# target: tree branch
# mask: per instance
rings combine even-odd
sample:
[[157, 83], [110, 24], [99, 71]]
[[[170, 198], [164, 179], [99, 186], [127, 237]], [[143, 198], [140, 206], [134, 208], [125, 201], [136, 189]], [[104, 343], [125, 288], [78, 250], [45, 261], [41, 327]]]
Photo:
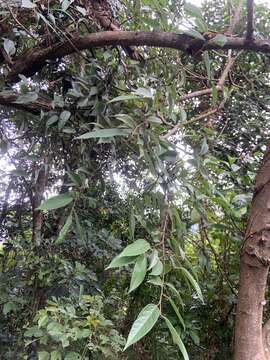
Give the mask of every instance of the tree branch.
[[252, 42], [253, 38], [254, 23], [253, 16], [254, 0], [247, 0], [247, 24], [246, 41], [248, 42]]
[[16, 94], [8, 92], [4, 93], [5, 92], [0, 92], [0, 105], [5, 106], [12, 107], [16, 109], [26, 111], [35, 115], [39, 115], [41, 109], [45, 112], [52, 110], [52, 102], [47, 101], [39, 96], [37, 100], [36, 100], [28, 104], [15, 103], [18, 100], [19, 94]]
[[[248, 50], [258, 52], [270, 53], [270, 39], [254, 39], [254, 41], [247, 43], [245, 38], [227, 37], [226, 42], [223, 46], [215, 43], [215, 39], [206, 40], [196, 39], [184, 34], [180, 34], [163, 32], [145, 32], [123, 31], [106, 31], [104, 32], [93, 33], [85, 36], [75, 36], [70, 40], [75, 44], [77, 49], [81, 51], [87, 49], [113, 45], [130, 46], [147, 46], [168, 48], [175, 49], [191, 53], [202, 48], [205, 50], [218, 49], [223, 49]], [[12, 83], [19, 80], [18, 74], [22, 74], [26, 76], [31, 76], [42, 69], [47, 60], [53, 60], [74, 53], [74, 46], [71, 45], [70, 41], [65, 40], [46, 48], [33, 48], [20, 55], [11, 67], [11, 70], [7, 77], [7, 81]]]

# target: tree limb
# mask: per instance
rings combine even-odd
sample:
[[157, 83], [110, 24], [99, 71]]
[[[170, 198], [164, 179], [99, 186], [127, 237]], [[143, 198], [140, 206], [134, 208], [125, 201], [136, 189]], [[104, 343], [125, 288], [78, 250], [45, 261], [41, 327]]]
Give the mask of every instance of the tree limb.
[[[218, 49], [223, 49], [248, 50], [257, 52], [270, 53], [270, 39], [255, 39], [251, 42], [246, 42], [246, 38], [231, 37], [227, 37], [226, 42], [222, 47], [220, 44], [215, 43], [215, 39], [206, 40], [196, 39], [184, 34], [180, 34], [164, 32], [146, 32], [124, 31], [107, 31], [103, 32], [94, 33], [84, 36], [75, 36], [71, 39], [79, 51], [96, 47], [101, 47], [113, 45], [130, 46], [147, 46], [168, 48], [175, 49], [191, 53], [202, 48], [205, 50]], [[33, 48], [20, 55], [11, 67], [11, 70], [7, 77], [7, 81], [12, 83], [19, 80], [18, 74], [22, 74], [26, 76], [31, 76], [42, 69], [47, 60], [53, 60], [74, 53], [74, 47], [70, 45], [70, 41], [65, 40], [46, 48]]]
[[17, 99], [18, 101], [19, 94], [9, 93], [0, 92], [0, 105], [5, 106], [12, 107], [16, 109], [26, 111], [35, 115], [39, 115], [41, 109], [45, 112], [52, 110], [52, 102], [44, 99], [40, 97], [36, 100], [28, 104], [15, 103]]

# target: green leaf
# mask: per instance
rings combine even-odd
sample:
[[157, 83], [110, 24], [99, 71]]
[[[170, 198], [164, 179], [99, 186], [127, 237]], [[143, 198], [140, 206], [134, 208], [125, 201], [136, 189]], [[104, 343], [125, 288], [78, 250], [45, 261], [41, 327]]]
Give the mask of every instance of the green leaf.
[[46, 125], [48, 127], [58, 121], [58, 117], [57, 115], [53, 115], [47, 120]]
[[51, 210], [60, 208], [65, 206], [72, 202], [74, 200], [70, 193], [64, 193], [50, 198], [42, 203], [37, 209], [38, 210]]
[[204, 155], [208, 153], [209, 149], [209, 148], [206, 138], [204, 138], [202, 144], [200, 152], [200, 155]]
[[135, 125], [135, 123], [133, 119], [130, 115], [126, 114], [117, 114], [113, 116], [117, 117], [116, 118], [126, 124], [129, 128], [133, 128]]
[[168, 299], [170, 303], [174, 310], [174, 311], [178, 318], [180, 323], [182, 324], [184, 331], [186, 327], [185, 326], [184, 320], [183, 319], [179, 312], [178, 308], [177, 307], [177, 306], [173, 300], [169, 297]]
[[124, 348], [124, 351], [131, 345], [135, 343], [145, 336], [153, 327], [157, 321], [160, 315], [160, 311], [156, 304], [148, 304], [142, 309], [137, 318], [133, 324], [129, 334], [128, 337], [126, 344]]
[[14, 310], [15, 312], [16, 308], [16, 304], [12, 302], [6, 302], [3, 307], [3, 314], [6, 315], [10, 312]]
[[150, 89], [146, 88], [145, 88], [140, 87], [134, 91], [135, 94], [140, 96], [149, 98], [153, 98], [153, 95]]
[[119, 255], [115, 257], [111, 262], [105, 269], [106, 270], [111, 268], [115, 268], [124, 266], [135, 262], [137, 258], [137, 256], [125, 257], [120, 257]]
[[38, 94], [34, 92], [29, 92], [29, 93], [21, 95], [16, 99], [15, 103], [22, 104], [28, 104], [33, 102], [38, 99]]
[[3, 42], [4, 48], [5, 50], [8, 55], [12, 55], [15, 54], [16, 50], [15, 45], [13, 41], [9, 39], [4, 39], [4, 44]]
[[146, 252], [150, 249], [150, 245], [146, 240], [142, 239], [138, 239], [133, 243], [127, 246], [119, 255], [119, 257], [134, 256], [140, 255], [145, 253]]
[[82, 358], [80, 354], [76, 352], [68, 352], [64, 359], [67, 360], [81, 360]]
[[38, 352], [38, 360], [50, 360], [50, 355], [49, 353], [45, 351], [40, 351], [42, 352]]
[[185, 267], [180, 267], [181, 270], [189, 281], [194, 288], [197, 293], [198, 296], [202, 302], [204, 302], [202, 293], [200, 288], [197, 282], [187, 269], [183, 268]]
[[193, 29], [190, 29], [183, 32], [183, 33], [191, 37], [196, 38], [202, 40], [206, 41], [205, 40], [205, 38], [197, 31]]
[[117, 136], [125, 136], [130, 134], [131, 132], [131, 130], [130, 129], [118, 128], [115, 128], [111, 129], [103, 129], [97, 130], [83, 134], [75, 139], [81, 139], [100, 138], [105, 138]]
[[56, 238], [55, 244], [60, 244], [65, 238], [66, 234], [67, 234], [72, 223], [72, 214], [70, 214], [67, 218], [67, 219], [64, 225], [60, 231], [60, 232], [57, 239]]
[[62, 356], [60, 352], [55, 350], [52, 352], [51, 353], [51, 359], [49, 360], [61, 360], [62, 358]]
[[193, 208], [191, 212], [191, 217], [190, 219], [192, 224], [198, 223], [200, 220], [201, 216], [197, 209], [195, 208]]
[[217, 35], [210, 41], [217, 45], [221, 46], [222, 48], [227, 42], [227, 37], [225, 35], [219, 34]]
[[165, 284], [172, 292], [179, 301], [179, 303], [180, 303], [183, 308], [184, 306], [184, 304], [182, 299], [180, 295], [180, 292], [176, 289], [174, 285], [170, 283], [165, 283]]
[[124, 101], [137, 99], [141, 98], [139, 96], [134, 94], [129, 94], [131, 95], [124, 95], [116, 97], [109, 101], [108, 103], [111, 103], [120, 101]]
[[150, 275], [154, 276], [158, 276], [162, 274], [163, 270], [163, 265], [161, 261], [160, 260], [159, 258], [155, 266], [153, 267], [151, 272]]
[[160, 277], [158, 276], [154, 276], [150, 278], [147, 282], [148, 283], [150, 283], [157, 286], [162, 286], [163, 284], [163, 283]]
[[148, 269], [149, 270], [151, 270], [157, 263], [159, 259], [158, 251], [155, 249], [154, 249], [150, 256], [150, 263]]
[[65, 125], [69, 119], [71, 115], [71, 113], [69, 111], [65, 110], [61, 112], [59, 119], [59, 125], [58, 123], [59, 129], [62, 129]]
[[185, 3], [184, 9], [187, 14], [188, 15], [192, 17], [193, 17], [197, 18], [202, 19], [203, 17], [201, 9], [194, 5], [190, 3]]
[[131, 279], [129, 291], [129, 293], [136, 289], [143, 281], [145, 277], [147, 269], [147, 258], [144, 256], [146, 255], [141, 255], [137, 260], [135, 264]]
[[206, 68], [207, 72], [208, 80], [211, 80], [212, 78], [211, 68], [211, 64], [208, 51], [204, 51], [203, 54], [203, 58]]
[[203, 19], [199, 18], [197, 18], [196, 17], [195, 22], [196, 27], [200, 33], [204, 33], [207, 32], [208, 28], [206, 23], [205, 23]]
[[179, 348], [184, 358], [184, 360], [189, 360], [189, 356], [188, 355], [185, 347], [178, 333], [171, 323], [170, 320], [165, 317], [164, 317], [166, 324], [169, 329], [172, 336], [173, 341]]

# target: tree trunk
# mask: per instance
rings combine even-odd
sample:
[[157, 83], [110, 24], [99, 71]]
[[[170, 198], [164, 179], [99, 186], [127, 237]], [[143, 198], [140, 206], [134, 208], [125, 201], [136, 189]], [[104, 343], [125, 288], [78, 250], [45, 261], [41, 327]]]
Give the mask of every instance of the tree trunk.
[[263, 339], [263, 343], [265, 354], [267, 360], [270, 360], [270, 320], [269, 320], [264, 324], [262, 332]]
[[240, 267], [240, 279], [236, 319], [235, 338], [235, 343], [234, 360], [268, 360], [264, 347], [263, 341], [262, 324], [265, 291], [270, 260], [270, 143], [265, 153], [260, 169], [257, 174], [253, 199], [252, 202], [251, 211], [241, 252]]

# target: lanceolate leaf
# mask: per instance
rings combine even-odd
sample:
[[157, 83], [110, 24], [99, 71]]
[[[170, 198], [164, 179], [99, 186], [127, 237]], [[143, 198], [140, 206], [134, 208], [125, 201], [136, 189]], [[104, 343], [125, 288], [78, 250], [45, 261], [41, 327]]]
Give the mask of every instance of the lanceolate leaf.
[[120, 257], [119, 255], [113, 259], [106, 269], [121, 267], [135, 262], [137, 258], [137, 256], [131, 257]]
[[129, 293], [136, 289], [143, 281], [145, 277], [147, 269], [147, 260], [146, 256], [142, 255], [137, 259], [137, 260], [135, 264], [131, 279]]
[[127, 246], [119, 255], [119, 257], [134, 256], [140, 255], [143, 254], [150, 249], [150, 245], [147, 241], [143, 239], [138, 239], [140, 240], [137, 240], [133, 243]]
[[168, 320], [165, 316], [164, 320], [165, 319], [166, 324], [169, 329], [172, 336], [173, 341], [179, 348], [184, 358], [184, 360], [189, 360], [189, 357], [185, 347], [180, 337], [180, 336], [176, 330], [173, 326], [169, 319]]
[[174, 310], [174, 311], [178, 318], [180, 323], [181, 323], [185, 331], [185, 324], [183, 319], [182, 316], [181, 316], [176, 304], [175, 303], [171, 298], [168, 298], [169, 301]]
[[111, 103], [121, 101], [125, 101], [130, 100], [139, 99], [139, 96], [134, 94], [129, 94], [131, 95], [124, 95], [116, 97], [108, 102]]
[[65, 238], [66, 234], [67, 234], [72, 223], [72, 215], [70, 214], [67, 219], [59, 234], [58, 238], [56, 239], [55, 244], [58, 244], [62, 242]]
[[37, 209], [38, 210], [51, 210], [60, 208], [65, 206], [72, 202], [74, 200], [71, 194], [72, 193], [64, 193], [66, 194], [61, 194], [48, 199], [49, 200], [44, 201]]
[[111, 129], [102, 129], [86, 133], [76, 138], [77, 139], [81, 139], [100, 138], [105, 138], [117, 136], [125, 136], [130, 134], [131, 133], [131, 129], [118, 128], [115, 128]]
[[183, 273], [189, 281], [196, 291], [198, 296], [202, 302], [204, 302], [202, 293], [200, 288], [197, 282], [187, 269], [186, 269], [182, 267], [179, 269], [181, 269]]
[[160, 315], [160, 311], [156, 304], [148, 304], [142, 309], [137, 318], [133, 324], [129, 334], [128, 337], [124, 350], [125, 350], [131, 345], [135, 343], [146, 335], [153, 327], [157, 321]]

